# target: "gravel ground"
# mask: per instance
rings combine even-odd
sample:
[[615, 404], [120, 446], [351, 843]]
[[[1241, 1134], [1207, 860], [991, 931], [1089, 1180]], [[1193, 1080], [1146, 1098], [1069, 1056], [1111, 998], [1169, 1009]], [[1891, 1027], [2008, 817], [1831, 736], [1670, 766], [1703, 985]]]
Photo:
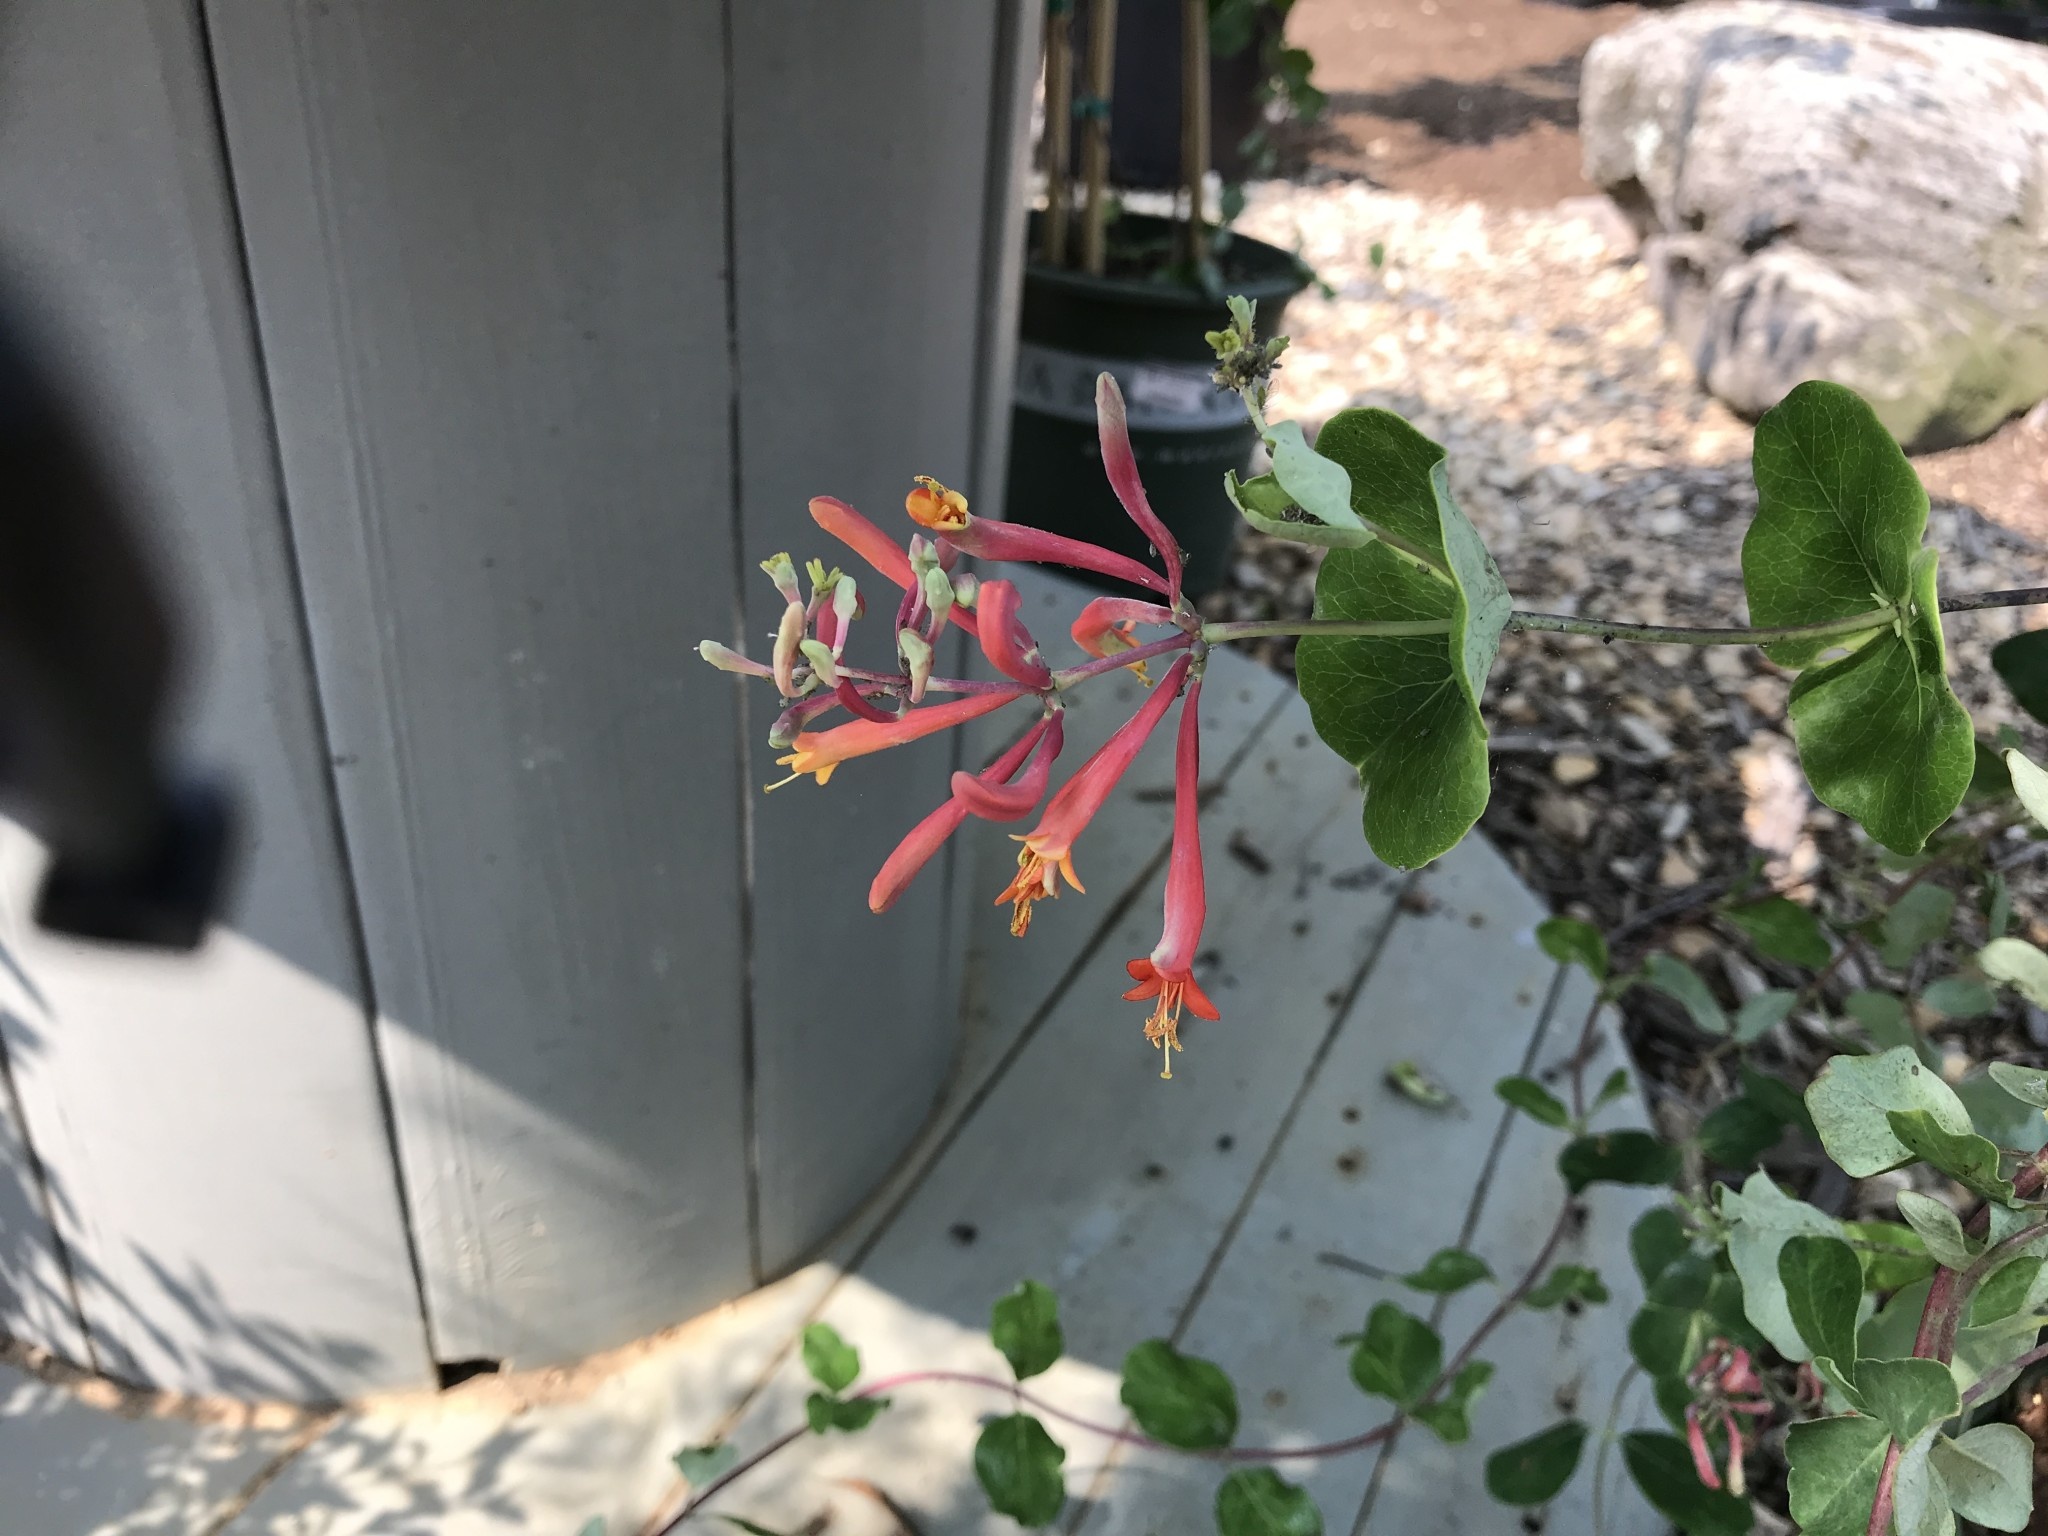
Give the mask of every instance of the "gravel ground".
[[[1423, 200], [1347, 181], [1259, 187], [1240, 227], [1303, 252], [1335, 294], [1303, 296], [1286, 315], [1293, 344], [1275, 390], [1274, 411], [1315, 425], [1349, 404], [1391, 407], [1448, 447], [1451, 484], [1524, 607], [1657, 622], [1737, 625], [1745, 620], [1738, 547], [1756, 502], [1748, 466], [1752, 429], [1700, 390], [1684, 354], [1665, 342], [1629, 237], [1592, 198], [1527, 211]], [[1861, 833], [1809, 798], [1784, 723], [1789, 677], [1752, 650], [1606, 645], [1573, 637], [1507, 636], [1488, 696], [1497, 766], [1484, 829], [1556, 908], [1688, 954], [1731, 1001], [1766, 979], [1704, 912], [1709, 900], [1755, 869], [1837, 917], [1864, 912], [1885, 893]], [[1949, 592], [2048, 583], [2048, 551], [2018, 530], [2039, 526], [2033, 503], [1992, 475], [1978, 506], [1937, 498], [1929, 527]], [[1630, 1039], [1673, 1130], [1728, 1091], [1719, 1065], [1676, 1011], [1637, 991], [1626, 1009]], [[1250, 618], [1309, 612], [1317, 556], [1307, 548], [1247, 533], [1236, 555], [1234, 585], [1205, 603], [1213, 617]], [[2012, 708], [1986, 659], [1991, 644], [2048, 616], [2038, 609], [1950, 617], [1951, 676], [1984, 733], [2012, 722], [2038, 756], [2044, 733]], [[1928, 1026], [1953, 1076], [1995, 1053], [2043, 1061], [2048, 1029], [2009, 1004], [2007, 1014], [1964, 1030]], [[1793, 1073], [1811, 1071], [1832, 1047], [1817, 1016], [1782, 1026], [1765, 1046]], [[2016, 867], [2015, 906], [2040, 940], [2042, 862]], [[1841, 987], [1884, 981], [1881, 968], [1858, 957], [1840, 970]], [[1981, 940], [1967, 911], [1958, 923], [1956, 956]], [[1267, 642], [1262, 655], [1282, 670], [1292, 665], [1288, 642]]]

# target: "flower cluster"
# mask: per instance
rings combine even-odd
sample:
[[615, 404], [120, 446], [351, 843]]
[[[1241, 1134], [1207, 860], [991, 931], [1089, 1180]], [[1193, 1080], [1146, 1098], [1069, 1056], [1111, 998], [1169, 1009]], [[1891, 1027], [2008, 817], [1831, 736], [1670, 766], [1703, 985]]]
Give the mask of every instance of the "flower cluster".
[[1700, 1482], [1710, 1489], [1724, 1488], [1723, 1477], [1714, 1464], [1706, 1438], [1706, 1421], [1717, 1420], [1726, 1438], [1726, 1490], [1737, 1495], [1745, 1493], [1744, 1457], [1758, 1427], [1744, 1422], [1769, 1417], [1774, 1407], [1747, 1350], [1719, 1337], [1711, 1342], [1688, 1378], [1695, 1399], [1685, 1409], [1686, 1438]]
[[[894, 670], [862, 670], [844, 658], [849, 633], [867, 604], [855, 576], [811, 560], [807, 595], [787, 553], [762, 564], [786, 604], [766, 663], [709, 640], [699, 650], [715, 667], [773, 682], [785, 705], [769, 735], [790, 775], [769, 789], [807, 775], [825, 785], [840, 764], [960, 725], [1026, 699], [1037, 717], [1010, 747], [979, 773], [955, 772], [947, 799], [904, 837], [873, 880], [868, 902], [876, 913], [887, 909], [968, 817], [1017, 823], [1039, 812], [1033, 828], [1020, 836], [1016, 873], [995, 901], [1011, 908], [1011, 932], [1023, 937], [1037, 902], [1084, 889], [1074, 865], [1074, 845], [1166, 715], [1181, 704], [1176, 746], [1174, 827], [1159, 945], [1126, 966], [1134, 984], [1124, 998], [1154, 1003], [1144, 1034], [1163, 1054], [1163, 1076], [1169, 1077], [1183, 1009], [1211, 1021], [1219, 1014], [1192, 974], [1206, 911], [1198, 821], [1199, 703], [1206, 650], [1198, 617], [1183, 597], [1181, 552], [1147, 500], [1130, 443], [1123, 401], [1113, 377], [1097, 380], [1098, 427], [1103, 463], [1117, 498], [1160, 556], [1164, 572], [1108, 549], [1026, 526], [974, 517], [963, 495], [921, 476], [905, 502], [918, 531], [902, 546], [844, 501], [822, 496], [809, 502], [813, 519], [897, 590]], [[1106, 596], [1087, 603], [1071, 627], [1071, 637], [1093, 659], [1062, 671], [1051, 668], [1021, 616], [1015, 584], [966, 572], [962, 560], [1042, 562], [1090, 571], [1157, 594], [1159, 601]], [[1087, 679], [1127, 666], [1151, 687], [1142, 705], [1080, 768], [1047, 796], [1064, 740], [1065, 692]], [[949, 624], [973, 636], [1002, 682], [933, 675], [939, 639]], [[1154, 685], [1144, 663], [1170, 657], [1166, 672]], [[1165, 637], [1143, 642], [1139, 626], [1163, 626]], [[827, 725], [835, 710], [854, 718]]]

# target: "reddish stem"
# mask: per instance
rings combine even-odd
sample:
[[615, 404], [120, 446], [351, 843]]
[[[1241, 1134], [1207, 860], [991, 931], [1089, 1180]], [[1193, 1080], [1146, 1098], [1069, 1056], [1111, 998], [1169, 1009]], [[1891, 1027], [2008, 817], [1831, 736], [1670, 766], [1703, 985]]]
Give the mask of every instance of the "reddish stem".
[[1133, 665], [1158, 656], [1185, 649], [1192, 645], [1195, 637], [1186, 633], [1179, 633], [1134, 648], [1056, 671], [1053, 676], [1055, 688], [1060, 688], [1093, 676]]

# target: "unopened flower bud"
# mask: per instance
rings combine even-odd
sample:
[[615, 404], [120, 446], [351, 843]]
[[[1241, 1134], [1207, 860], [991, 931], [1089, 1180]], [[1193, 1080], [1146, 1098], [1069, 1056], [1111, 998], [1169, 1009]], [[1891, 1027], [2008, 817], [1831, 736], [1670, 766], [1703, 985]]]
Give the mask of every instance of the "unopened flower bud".
[[795, 567], [790, 555], [785, 551], [759, 563], [760, 567], [770, 578], [779, 594], [789, 603], [800, 603], [802, 600]]
[[725, 672], [751, 676], [772, 676], [769, 668], [718, 642], [706, 640], [701, 642], [698, 648], [700, 656], [708, 663]]
[[931, 645], [914, 630], [904, 629], [897, 632], [898, 649], [905, 663], [911, 680], [910, 698], [913, 703], [922, 701], [933, 666], [933, 653]]
[[833, 611], [838, 621], [837, 632], [831, 652], [835, 659], [843, 653], [844, 644], [852, 622], [861, 615], [863, 604], [855, 581], [851, 576], [840, 575], [832, 596]]
[[803, 638], [799, 646], [802, 654], [810, 663], [817, 680], [828, 688], [837, 687], [838, 677], [833, 650], [817, 639]]
[[798, 692], [794, 677], [794, 669], [807, 628], [807, 611], [802, 601], [793, 600], [785, 607], [775, 639], [772, 665], [778, 688], [784, 697], [796, 697]]
[[955, 600], [955, 592], [952, 582], [943, 570], [933, 567], [922, 572], [922, 584], [925, 597], [936, 621], [943, 621]]
[[980, 588], [979, 578], [970, 572], [953, 578], [954, 599], [957, 605], [966, 609], [973, 610], [976, 606]]

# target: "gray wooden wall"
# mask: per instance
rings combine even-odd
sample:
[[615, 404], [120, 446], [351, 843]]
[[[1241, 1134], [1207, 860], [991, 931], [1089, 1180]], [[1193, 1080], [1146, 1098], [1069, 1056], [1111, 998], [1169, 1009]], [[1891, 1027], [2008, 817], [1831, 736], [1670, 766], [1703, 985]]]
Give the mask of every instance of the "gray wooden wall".
[[64, 357], [88, 380], [183, 593], [200, 655], [183, 718], [190, 748], [234, 772], [253, 810], [237, 904], [195, 964], [57, 944], [24, 920], [38, 853], [24, 833], [0, 834], [0, 1328], [124, 1375], [179, 1388], [315, 1397], [433, 1379], [433, 1361], [557, 1362], [665, 1326], [793, 1265], [853, 1208], [915, 1133], [952, 1059], [960, 937], [949, 870], [938, 868], [885, 920], [865, 914], [865, 885], [892, 842], [942, 794], [951, 743], [759, 800], [769, 706], [695, 660], [699, 637], [762, 639], [774, 610], [753, 562], [778, 549], [825, 554], [804, 502], [830, 490], [895, 526], [910, 475], [930, 472], [992, 499], [1001, 476], [1032, 15], [1024, 0], [747, 0], [416, 0], [13, 1], [0, 15], [0, 248], [20, 259]]

